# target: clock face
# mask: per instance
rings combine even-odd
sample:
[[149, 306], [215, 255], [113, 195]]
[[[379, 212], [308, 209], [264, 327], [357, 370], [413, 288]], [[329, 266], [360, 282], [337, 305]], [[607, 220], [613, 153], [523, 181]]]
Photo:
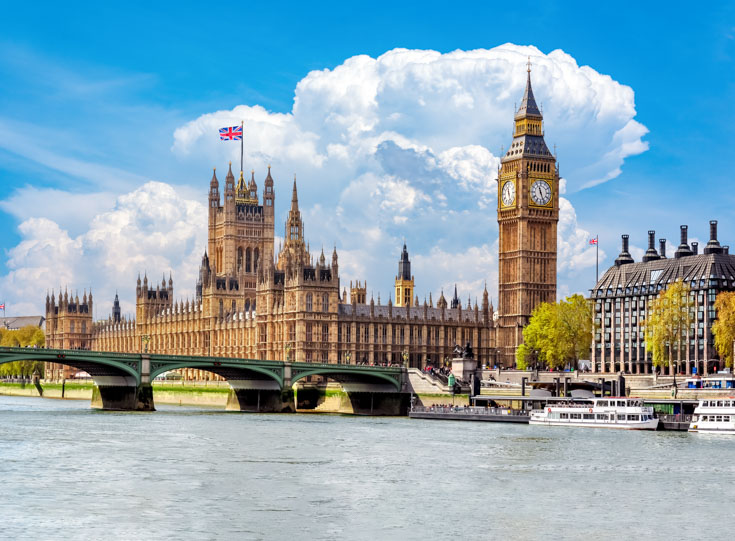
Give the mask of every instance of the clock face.
[[503, 184], [502, 191], [502, 201], [503, 205], [508, 206], [513, 205], [515, 198], [515, 185], [513, 181], [508, 181]]
[[550, 202], [552, 193], [551, 188], [548, 183], [542, 180], [536, 180], [531, 187], [531, 198], [535, 204], [541, 206], [545, 206]]

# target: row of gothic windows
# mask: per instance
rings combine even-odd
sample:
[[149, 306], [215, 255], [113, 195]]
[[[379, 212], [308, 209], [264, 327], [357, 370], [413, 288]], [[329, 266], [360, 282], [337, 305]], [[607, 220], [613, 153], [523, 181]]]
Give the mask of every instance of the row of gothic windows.
[[248, 247], [245, 251], [241, 246], [237, 251], [237, 271], [240, 272], [244, 269], [245, 272], [257, 272], [257, 268], [259, 259], [259, 248], [252, 249]]
[[[306, 298], [306, 311], [310, 312], [314, 311], [314, 301], [312, 293], [307, 293]], [[329, 312], [329, 295], [325, 293], [322, 296], [322, 305], [321, 312]]]

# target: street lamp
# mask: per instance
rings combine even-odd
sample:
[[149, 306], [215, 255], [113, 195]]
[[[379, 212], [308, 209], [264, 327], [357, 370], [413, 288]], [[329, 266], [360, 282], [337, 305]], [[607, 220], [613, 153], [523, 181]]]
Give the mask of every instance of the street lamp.
[[144, 353], [148, 353], [148, 347], [151, 340], [151, 337], [146, 334], [141, 336], [141, 339], [143, 347]]

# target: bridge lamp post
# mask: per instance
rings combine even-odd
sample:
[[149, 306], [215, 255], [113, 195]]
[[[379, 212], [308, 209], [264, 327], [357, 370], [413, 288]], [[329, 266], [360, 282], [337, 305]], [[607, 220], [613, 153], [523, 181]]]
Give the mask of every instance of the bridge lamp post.
[[144, 334], [146, 335], [142, 335], [141, 339], [143, 348], [143, 353], [148, 353], [148, 347], [151, 339], [150, 335]]
[[290, 354], [292, 347], [292, 343], [288, 342], [285, 347], [286, 353], [286, 358], [287, 362], [290, 362], [291, 361]]
[[404, 350], [402, 354], [403, 363], [405, 367], [409, 367], [408, 366], [409, 353], [408, 350]]

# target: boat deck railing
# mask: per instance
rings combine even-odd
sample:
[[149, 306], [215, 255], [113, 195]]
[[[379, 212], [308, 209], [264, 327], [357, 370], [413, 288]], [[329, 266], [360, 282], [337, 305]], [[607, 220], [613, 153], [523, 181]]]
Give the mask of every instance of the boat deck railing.
[[692, 418], [692, 414], [659, 414], [658, 419], [662, 422], [673, 422], [686, 423], [690, 423]]
[[527, 415], [527, 412], [520, 410], [515, 410], [507, 408], [491, 408], [468, 406], [459, 406], [442, 405], [438, 406], [414, 406], [410, 412], [423, 413], [451, 414], [486, 415]]

